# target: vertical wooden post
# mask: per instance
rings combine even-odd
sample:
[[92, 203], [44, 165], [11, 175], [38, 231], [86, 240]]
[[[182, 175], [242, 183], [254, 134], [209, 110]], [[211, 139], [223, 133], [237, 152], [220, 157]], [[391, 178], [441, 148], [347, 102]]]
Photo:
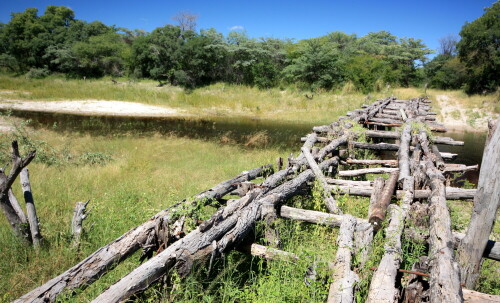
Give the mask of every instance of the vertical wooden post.
[[458, 260], [461, 267], [461, 282], [465, 284], [466, 288], [473, 289], [477, 282], [480, 271], [482, 256], [492, 229], [500, 203], [500, 127], [498, 127], [499, 120], [497, 118], [497, 126], [487, 143], [483, 156], [477, 191], [474, 201], [474, 206], [469, 226], [466, 235], [458, 247]]
[[26, 208], [28, 217], [33, 244], [36, 247], [40, 247], [42, 240], [42, 236], [40, 232], [39, 225], [38, 216], [37, 218], [36, 210], [32, 193], [29, 178], [29, 172], [27, 168], [22, 168], [20, 175], [20, 180], [22, 187], [26, 204]]

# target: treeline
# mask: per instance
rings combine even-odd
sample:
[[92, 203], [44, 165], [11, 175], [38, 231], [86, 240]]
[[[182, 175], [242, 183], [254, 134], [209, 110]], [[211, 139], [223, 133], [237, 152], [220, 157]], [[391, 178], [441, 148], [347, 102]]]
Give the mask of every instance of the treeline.
[[[214, 29], [196, 31], [193, 16], [180, 15], [177, 19], [179, 25], [168, 25], [157, 28], [150, 33], [105, 25], [100, 21], [88, 22], [76, 19], [73, 10], [62, 6], [48, 6], [44, 14], [39, 17], [37, 9], [31, 8], [19, 13], [13, 13], [9, 23], [0, 25], [0, 67], [30, 77], [43, 77], [53, 73], [62, 73], [70, 77], [127, 76], [133, 78], [149, 78], [157, 80], [162, 84], [167, 83], [193, 88], [217, 82], [224, 82], [249, 85], [265, 88], [286, 84], [295, 84], [305, 89], [332, 89], [347, 85], [363, 92], [378, 90], [389, 84], [401, 86], [418, 85], [428, 82], [437, 87], [454, 88], [463, 86], [470, 75], [464, 62], [462, 52], [439, 55], [426, 65], [426, 56], [432, 52], [418, 39], [397, 37], [386, 31], [371, 33], [361, 37], [340, 32], [334, 32], [324, 36], [295, 42], [287, 39], [263, 38], [250, 38], [243, 32], [234, 31], [225, 36]], [[459, 80], [450, 81], [445, 75], [456, 68], [465, 70], [463, 74], [453, 73]], [[492, 88], [491, 77], [485, 80], [488, 88]], [[461, 41], [457, 46], [459, 50], [466, 46]], [[473, 26], [479, 19], [463, 27]]]

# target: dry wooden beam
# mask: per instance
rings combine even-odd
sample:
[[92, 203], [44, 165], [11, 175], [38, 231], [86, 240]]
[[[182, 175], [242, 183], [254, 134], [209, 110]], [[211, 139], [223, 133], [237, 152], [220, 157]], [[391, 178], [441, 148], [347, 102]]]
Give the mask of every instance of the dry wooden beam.
[[350, 170], [344, 171], [340, 171], [338, 172], [338, 176], [345, 177], [353, 177], [362, 175], [367, 174], [378, 174], [391, 173], [398, 170], [398, 168], [368, 168], [364, 169]]
[[326, 179], [318, 165], [307, 147], [302, 147], [301, 150], [305, 157], [316, 178], [319, 182], [323, 192], [322, 192], [325, 203], [330, 212], [336, 214], [342, 214], [342, 211], [339, 209], [335, 200], [331, 195]]
[[340, 179], [326, 178], [327, 183], [335, 185], [341, 185], [351, 187], [369, 187], [373, 185], [373, 181], [360, 181], [346, 180]]
[[475, 291], [463, 288], [462, 290], [463, 290], [464, 303], [500, 303], [500, 296], [498, 295], [494, 295], [482, 293]]
[[[395, 190], [398, 178], [399, 171], [395, 171], [391, 173], [389, 178], [386, 182], [377, 200], [374, 205], [372, 210], [369, 214], [369, 222], [373, 225], [375, 230], [378, 230], [381, 226], [382, 222], [384, 221], [387, 209], [391, 201], [391, 199]], [[376, 189], [374, 185], [374, 190], [373, 192], [374, 194]], [[370, 202], [370, 206], [372, 206], [371, 201]]]
[[451, 160], [455, 159], [458, 155], [453, 153], [444, 152], [440, 152], [441, 157], [446, 160]]
[[458, 172], [477, 171], [479, 168], [479, 166], [477, 165], [468, 166], [464, 165], [452, 165], [444, 164], [444, 168], [443, 172]]
[[344, 219], [340, 228], [337, 240], [338, 248], [333, 269], [332, 282], [330, 286], [327, 302], [330, 303], [338, 302], [349, 303], [354, 302], [354, 283], [359, 280], [358, 276], [351, 268], [352, 258], [354, 246], [354, 242], [353, 240], [356, 223], [355, 218], [350, 215], [344, 215]]
[[20, 175], [20, 180], [26, 205], [27, 214], [30, 228], [30, 231], [34, 247], [39, 247], [42, 243], [43, 239], [39, 227], [39, 221], [37, 216], [36, 209], [30, 183], [29, 176], [29, 172], [26, 167], [21, 170]]
[[381, 220], [380, 222], [374, 221], [371, 219], [373, 215], [377, 212], [377, 210], [379, 207], [379, 202], [381, 198], [384, 187], [385, 181], [385, 179], [378, 176], [373, 183], [373, 186], [371, 192], [369, 208], [368, 213], [369, 222], [374, 226], [374, 230], [377, 231], [380, 227]]
[[400, 148], [398, 153], [399, 173], [399, 177], [398, 179], [400, 183], [406, 178], [410, 176], [410, 163], [409, 154], [411, 135], [411, 125], [407, 124], [403, 129], [401, 134], [400, 141]]
[[363, 160], [351, 159], [347, 159], [345, 162], [348, 164], [370, 165], [382, 165], [392, 167], [397, 167], [398, 163], [397, 164], [397, 160]]
[[188, 201], [183, 201], [158, 213], [149, 220], [139, 226], [132, 229], [118, 238], [105, 245], [71, 268], [61, 274], [29, 292], [14, 302], [38, 302], [55, 301], [57, 295], [66, 290], [70, 290], [86, 287], [105, 274], [142, 247], [150, 237], [157, 237], [155, 230], [158, 226], [163, 226], [169, 222], [174, 214], [180, 210], [189, 210], [189, 206], [200, 202], [207, 203], [221, 198], [236, 188], [237, 184], [257, 178], [273, 168], [271, 165], [267, 165], [244, 172], [234, 178], [225, 181], [211, 188], [196, 195]]
[[[491, 240], [488, 240], [485, 248], [482, 254], [483, 258], [486, 258], [498, 261], [500, 261], [500, 242], [495, 241]], [[466, 234], [455, 232], [453, 232], [454, 242], [455, 249], [456, 247], [457, 249], [459, 245], [464, 238]]]
[[395, 144], [385, 143], [378, 143], [376, 144], [372, 143], [356, 142], [352, 142], [353, 146], [353, 147], [363, 149], [376, 150], [383, 151], [381, 150], [390, 151], [395, 151], [399, 150], [399, 145]]
[[294, 208], [286, 206], [281, 206], [279, 209], [278, 214], [280, 217], [295, 220], [302, 221], [310, 223], [319, 224], [334, 227], [339, 227], [342, 223], [344, 216], [342, 215], [329, 214], [327, 213], [316, 211]]
[[[353, 181], [352, 180], [353, 184], [337, 184], [330, 186], [331, 190], [335, 191], [340, 194], [348, 194], [354, 196], [363, 196], [367, 197], [371, 196], [373, 191], [373, 187], [366, 185], [355, 185], [356, 183], [361, 182], [372, 182], [370, 181]], [[446, 187], [446, 200], [464, 200], [473, 199], [477, 191], [476, 189], [465, 189], [453, 187]], [[427, 199], [431, 194], [431, 190], [414, 190], [414, 199]], [[397, 190], [395, 198], [400, 199], [403, 197], [405, 191]]]
[[461, 279], [467, 288], [474, 288], [479, 277], [480, 272], [482, 255], [493, 227], [500, 204], [500, 126], [497, 126], [491, 138], [484, 151], [478, 185], [478, 192], [474, 200], [474, 207], [466, 236], [462, 241], [458, 249], [458, 258], [461, 269]]
[[267, 260], [272, 260], [293, 261], [300, 259], [296, 254], [288, 252], [274, 248], [261, 245], [254, 243], [253, 244], [238, 248], [241, 250], [252, 255], [253, 256], [263, 258]]
[[459, 276], [460, 274], [459, 266], [455, 261], [453, 247], [449, 244], [453, 242], [450, 215], [446, 203], [444, 179], [441, 173], [434, 166], [431, 160], [427, 159], [425, 162], [425, 172], [430, 180], [430, 184], [432, 191], [429, 201], [430, 205], [430, 231], [429, 240], [430, 244], [429, 253], [431, 257], [430, 299], [433, 302], [463, 302]]
[[401, 235], [403, 228], [405, 219], [410, 206], [413, 200], [414, 181], [412, 176], [406, 176], [403, 180], [403, 189], [405, 193], [400, 207], [396, 205], [391, 205], [389, 209], [390, 215], [390, 221], [385, 231], [386, 241], [384, 247], [385, 252], [379, 265], [373, 276], [370, 286], [367, 302], [373, 303], [378, 302], [396, 302], [399, 292], [396, 286], [396, 279], [401, 259]]
[[347, 135], [344, 135], [340, 137], [331, 141], [328, 145], [322, 148], [319, 152], [316, 158], [317, 160], [321, 162], [326, 156], [327, 155], [339, 147], [339, 146], [347, 144], [348, 139]]

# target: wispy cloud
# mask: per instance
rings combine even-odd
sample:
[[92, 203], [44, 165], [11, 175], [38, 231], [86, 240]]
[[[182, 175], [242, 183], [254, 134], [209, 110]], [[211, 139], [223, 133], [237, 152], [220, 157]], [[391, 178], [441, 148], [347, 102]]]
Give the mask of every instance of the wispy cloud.
[[242, 26], [240, 25], [236, 25], [229, 28], [229, 29], [234, 31], [237, 30], [242, 30], [246, 29]]

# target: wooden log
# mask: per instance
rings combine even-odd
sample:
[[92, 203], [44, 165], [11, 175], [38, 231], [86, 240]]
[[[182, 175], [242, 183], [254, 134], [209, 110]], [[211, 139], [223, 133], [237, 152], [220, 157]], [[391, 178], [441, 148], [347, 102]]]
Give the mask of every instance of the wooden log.
[[434, 155], [434, 161], [436, 165], [437, 168], [443, 170], [445, 166], [445, 165], [444, 161], [436, 145], [432, 144], [431, 147], [432, 152]]
[[477, 165], [468, 166], [464, 165], [452, 165], [444, 164], [444, 167], [443, 172], [447, 173], [452, 172], [458, 172], [477, 171], [479, 168], [479, 166]]
[[[384, 221], [387, 209], [391, 201], [391, 199], [395, 190], [399, 174], [399, 170], [394, 172], [392, 172], [389, 178], [385, 183], [383, 189], [373, 207], [369, 213], [369, 221], [374, 227], [375, 232], [380, 228], [383, 221]], [[377, 189], [374, 187], [373, 193], [375, 193]], [[372, 202], [370, 199], [370, 209], [372, 206]]]
[[[157, 237], [155, 230], [159, 226], [168, 225], [179, 210], [188, 211], [190, 206], [201, 202], [207, 203], [221, 198], [235, 189], [238, 183], [248, 181], [261, 176], [273, 168], [271, 164], [243, 172], [234, 178], [225, 181], [211, 188], [196, 195], [192, 198], [178, 203], [166, 209], [161, 211], [140, 226], [136, 227], [104, 246], [100, 248], [83, 260], [63, 273], [24, 295], [14, 302], [38, 302], [55, 301], [57, 295], [65, 290], [82, 289], [89, 285], [115, 267], [124, 260], [143, 246], [151, 236]], [[287, 175], [283, 173], [283, 179]]]
[[301, 150], [305, 157], [309, 165], [320, 184], [322, 188], [322, 192], [325, 203], [326, 206], [331, 213], [338, 214], [342, 214], [342, 211], [339, 209], [335, 200], [331, 195], [326, 179], [318, 165], [314, 159], [308, 148], [302, 146]]
[[413, 177], [409, 176], [403, 178], [403, 189], [405, 193], [401, 206], [393, 205], [389, 206], [390, 217], [390, 221], [385, 231], [386, 241], [384, 247], [385, 252], [379, 265], [373, 276], [370, 286], [368, 297], [366, 302], [396, 302], [398, 297], [399, 292], [396, 286], [396, 278], [401, 260], [401, 236], [406, 216], [413, 199], [414, 182]]
[[[500, 261], [500, 242], [499, 242], [492, 240], [488, 240], [485, 249], [482, 254], [483, 258], [486, 258], [498, 261]], [[454, 248], [458, 248], [461, 242], [464, 238], [466, 234], [455, 232], [453, 232], [454, 242]]]
[[373, 185], [373, 181], [360, 181], [346, 180], [340, 179], [326, 178], [327, 183], [335, 185], [342, 185], [352, 187], [356, 186], [357, 187], [369, 187]]
[[425, 162], [425, 171], [430, 180], [430, 184], [432, 191], [429, 199], [430, 209], [430, 228], [429, 243], [430, 241], [429, 255], [431, 258], [430, 296], [431, 302], [462, 302], [463, 300], [459, 277], [460, 273], [459, 266], [454, 260], [454, 251], [450, 244], [453, 243], [450, 215], [447, 208], [444, 182], [444, 178], [441, 173], [435, 168], [431, 160], [427, 159]]
[[9, 198], [8, 192], [11, 188], [12, 184], [20, 173], [22, 169], [26, 167], [34, 158], [36, 154], [36, 151], [31, 151], [24, 159], [20, 155], [17, 141], [12, 141], [12, 167], [7, 176], [3, 170], [0, 170], [0, 205], [8, 221], [16, 234], [23, 239], [30, 241], [31, 237], [28, 230], [23, 227], [24, 222], [23, 218], [19, 216], [19, 210], [17, 206], [13, 206]]
[[463, 288], [462, 290], [463, 290], [464, 303], [500, 303], [500, 296], [498, 295], [494, 295], [482, 293], [475, 291]]
[[[338, 215], [332, 214], [316, 211], [294, 208], [286, 206], [280, 206], [278, 213], [279, 217], [295, 220], [301, 221], [333, 227], [340, 227], [343, 221], [344, 217], [343, 215]], [[359, 219], [360, 223], [368, 223], [367, 220]]]
[[257, 188], [251, 191], [237, 203], [238, 207], [227, 212], [222, 208], [206, 222], [180, 240], [175, 242], [160, 253], [144, 263], [107, 289], [92, 302], [120, 302], [143, 290], [156, 281], [170, 269], [175, 267], [182, 277], [191, 271], [192, 263], [211, 254], [216, 255], [226, 252], [241, 242], [245, 238], [261, 215], [261, 206], [267, 204], [277, 205], [299, 192], [303, 185], [312, 180], [314, 176], [312, 170], [306, 170], [296, 177], [272, 190], [260, 198], [256, 198], [261, 195], [262, 188]]
[[330, 286], [327, 302], [331, 303], [338, 302], [349, 303], [354, 301], [354, 284], [359, 280], [358, 276], [351, 268], [354, 245], [353, 240], [356, 222], [355, 218], [350, 215], [344, 215], [344, 219], [340, 228], [337, 240], [338, 248], [333, 269], [332, 279], [333, 281]]
[[29, 172], [26, 167], [21, 170], [20, 175], [20, 180], [26, 205], [27, 214], [30, 227], [31, 236], [33, 243], [34, 247], [38, 247], [42, 244], [43, 238], [40, 232], [39, 225], [39, 221], [36, 213], [36, 209], [30, 183], [29, 176]]
[[477, 194], [474, 200], [474, 206], [466, 237], [462, 240], [458, 250], [458, 258], [462, 274], [461, 279], [467, 288], [474, 288], [479, 277], [481, 265], [481, 260], [483, 252], [493, 227], [500, 204], [500, 127], [497, 126], [495, 131], [491, 137], [489, 144], [485, 147], [478, 184], [478, 189]]
[[319, 152], [316, 158], [320, 163], [326, 156], [327, 155], [339, 147], [339, 146], [347, 144], [348, 139], [347, 135], [344, 135], [340, 137], [331, 141], [328, 145], [322, 148]]
[[86, 217], [87, 217], [87, 213], [86, 208], [90, 200], [86, 202], [77, 202], [74, 209], [71, 227], [73, 239], [73, 246], [75, 247], [79, 247], [80, 243], [80, 241], [83, 229], [83, 222]]
[[398, 168], [369, 168], [365, 169], [359, 169], [355, 170], [339, 171], [338, 174], [339, 176], [344, 177], [353, 177], [362, 175], [367, 174], [378, 174], [391, 173], [398, 170]]
[[[372, 138], [377, 138], [396, 139], [400, 139], [400, 133], [395, 131], [390, 131], [370, 130], [366, 130], [364, 133], [367, 137]], [[461, 141], [457, 141], [449, 137], [444, 137], [436, 136], [434, 139], [434, 143], [436, 144], [456, 146], [463, 146], [465, 142]], [[317, 142], [325, 143], [332, 141], [326, 137], [317, 137]], [[300, 141], [305, 142], [307, 137], [302, 137]]]
[[274, 248], [261, 245], [254, 243], [250, 245], [238, 248], [240, 250], [253, 256], [263, 258], [267, 260], [274, 260], [289, 261], [293, 262], [299, 259], [299, 258], [296, 254], [288, 252]]
[[440, 152], [441, 157], [446, 160], [451, 160], [455, 159], [458, 155], [453, 153], [444, 152]]
[[354, 141], [353, 143], [352, 141], [353, 147], [363, 149], [375, 150], [384, 151], [395, 151], [399, 150], [399, 145], [395, 144], [383, 143], [379, 143], [375, 144], [371, 143], [357, 142]]
[[[340, 194], [348, 194], [354, 196], [361, 196], [370, 197], [373, 191], [373, 187], [363, 185], [359, 186], [355, 185], [351, 185], [346, 185], [329, 186], [330, 188]], [[451, 187], [446, 187], [446, 200], [466, 200], [473, 199], [477, 191], [476, 189], [466, 189]], [[414, 199], [425, 199], [429, 198], [431, 194], [431, 190], [414, 190]], [[404, 190], [397, 190], [395, 198], [400, 199], [404, 196]], [[371, 182], [369, 181], [352, 181], [355, 182]]]
[[410, 176], [410, 167], [409, 154], [411, 135], [411, 125], [407, 124], [403, 129], [401, 134], [400, 141], [400, 148], [398, 154], [399, 172], [399, 176], [398, 181], [401, 183], [406, 178]]
[[397, 160], [366, 160], [350, 159], [350, 158], [345, 161], [348, 164], [370, 165], [381, 165], [391, 167], [397, 167], [398, 163], [397, 164]]
[[375, 231], [379, 230], [381, 221], [374, 221], [372, 220], [372, 216], [377, 212], [384, 187], [385, 181], [385, 179], [380, 177], [375, 179], [373, 186], [371, 190], [370, 202], [368, 211], [368, 215], [369, 221], [373, 226]]
[[8, 194], [8, 198], [11, 205], [17, 215], [19, 219], [22, 224], [28, 224], [28, 221], [26, 216], [19, 203], [12, 190], [13, 189], [9, 189]]

